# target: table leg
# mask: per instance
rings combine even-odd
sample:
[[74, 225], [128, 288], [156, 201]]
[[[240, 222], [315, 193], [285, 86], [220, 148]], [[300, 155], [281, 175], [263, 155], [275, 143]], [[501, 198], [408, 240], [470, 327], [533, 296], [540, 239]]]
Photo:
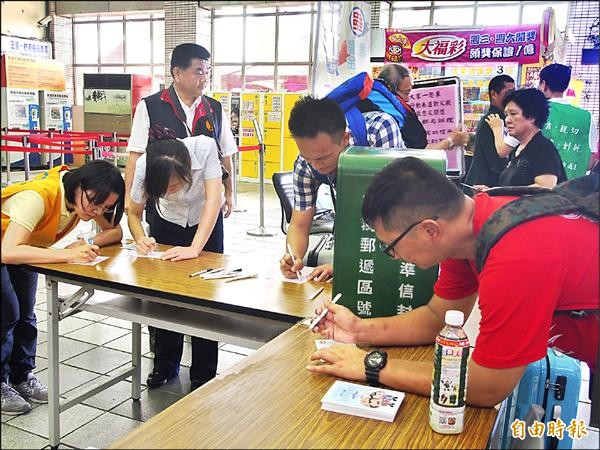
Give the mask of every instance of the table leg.
[[59, 320], [58, 295], [58, 282], [53, 281], [51, 277], [46, 276], [47, 306], [47, 337], [48, 359], [48, 389], [49, 445], [54, 448], [58, 446], [60, 439], [60, 409], [59, 386], [59, 348], [58, 344], [59, 336], [58, 324]]
[[139, 400], [141, 395], [141, 323], [132, 322], [132, 365], [136, 368], [132, 377], [132, 396], [133, 400]]

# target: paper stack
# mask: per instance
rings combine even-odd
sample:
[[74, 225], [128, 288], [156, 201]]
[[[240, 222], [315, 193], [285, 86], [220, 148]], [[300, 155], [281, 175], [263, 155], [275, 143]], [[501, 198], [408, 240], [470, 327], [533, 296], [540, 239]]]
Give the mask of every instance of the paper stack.
[[334, 412], [381, 420], [389, 422], [393, 422], [396, 415], [405, 395], [403, 392], [380, 388], [367, 386], [339, 380], [336, 380], [322, 400], [322, 409]]

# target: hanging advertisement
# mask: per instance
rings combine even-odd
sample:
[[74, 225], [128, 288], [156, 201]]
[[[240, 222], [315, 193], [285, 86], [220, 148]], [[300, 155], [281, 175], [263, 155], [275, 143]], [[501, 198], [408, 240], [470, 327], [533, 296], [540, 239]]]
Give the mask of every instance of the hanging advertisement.
[[22, 56], [47, 59], [52, 59], [52, 43], [47, 41], [41, 41], [33, 39], [29, 39], [5, 35], [1, 35], [1, 52], [3, 53], [8, 52]]
[[421, 65], [435, 63], [498, 63], [515, 62], [521, 64], [538, 63], [540, 59], [540, 24], [536, 25], [524, 25], [489, 27], [470, 30], [433, 30], [425, 32], [410, 32], [397, 29], [386, 29], [386, 40], [385, 63], [400, 62], [411, 65]]
[[370, 5], [366, 2], [353, 1], [347, 2], [337, 2], [319, 2], [319, 7], [315, 55], [313, 69], [313, 79], [312, 94], [318, 97], [324, 96], [339, 84], [357, 73], [370, 70]]

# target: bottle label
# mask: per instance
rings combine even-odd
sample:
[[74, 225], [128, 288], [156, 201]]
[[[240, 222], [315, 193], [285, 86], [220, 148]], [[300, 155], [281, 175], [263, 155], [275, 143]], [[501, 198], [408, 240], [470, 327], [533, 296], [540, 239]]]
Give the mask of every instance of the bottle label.
[[430, 406], [430, 424], [433, 430], [442, 433], [458, 433], [462, 431], [467, 379], [467, 366], [470, 349], [468, 339], [456, 340], [438, 336], [436, 340]]

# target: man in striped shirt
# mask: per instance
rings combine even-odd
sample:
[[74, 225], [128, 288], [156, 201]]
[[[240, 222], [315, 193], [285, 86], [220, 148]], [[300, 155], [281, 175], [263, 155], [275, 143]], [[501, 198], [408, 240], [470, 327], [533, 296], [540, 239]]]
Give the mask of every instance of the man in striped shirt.
[[[328, 98], [316, 99], [309, 95], [299, 100], [292, 109], [288, 125], [298, 147], [300, 153], [294, 164], [294, 207], [287, 236], [287, 243], [293, 254], [286, 253], [280, 260], [281, 271], [287, 278], [295, 278], [297, 271], [303, 268], [302, 260], [309, 244], [309, 232], [316, 209], [317, 195], [320, 184], [326, 184], [335, 188], [337, 167], [339, 155], [349, 146], [354, 145], [354, 139], [346, 124], [344, 113], [336, 102]], [[380, 111], [363, 112], [366, 124], [367, 140], [370, 146], [384, 148], [406, 148], [397, 121], [390, 115]], [[331, 279], [333, 271], [331, 263], [316, 267], [308, 278], [320, 281], [326, 281]]]

